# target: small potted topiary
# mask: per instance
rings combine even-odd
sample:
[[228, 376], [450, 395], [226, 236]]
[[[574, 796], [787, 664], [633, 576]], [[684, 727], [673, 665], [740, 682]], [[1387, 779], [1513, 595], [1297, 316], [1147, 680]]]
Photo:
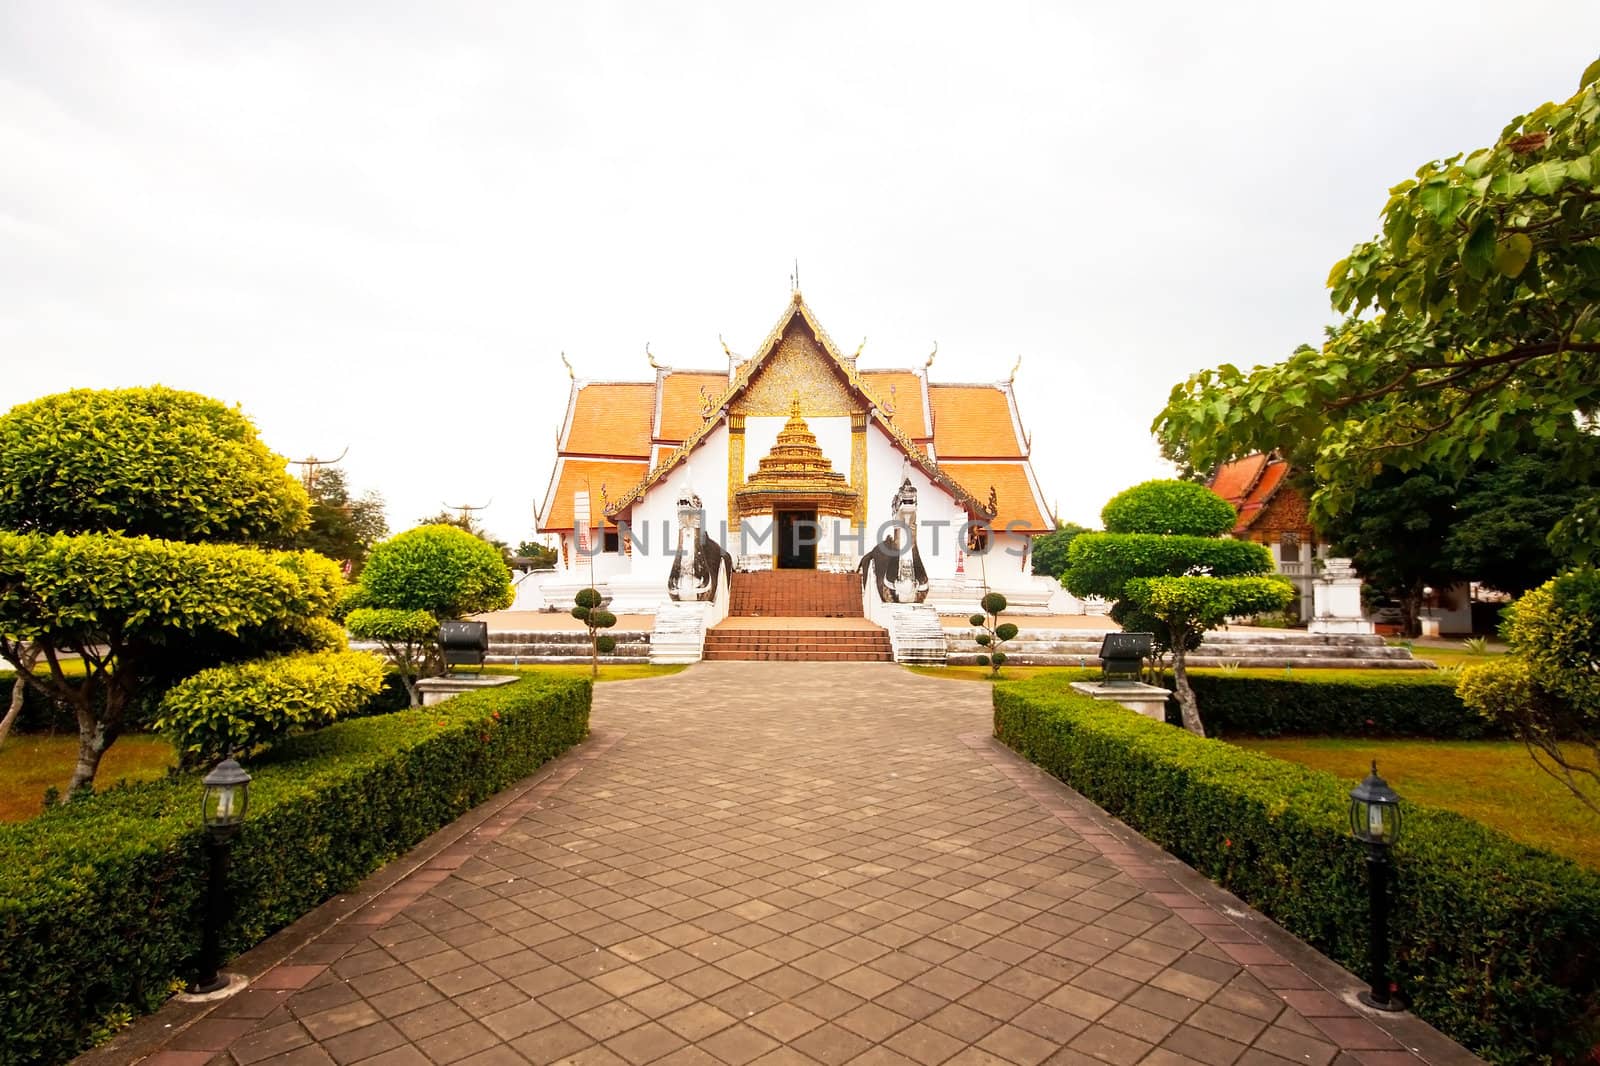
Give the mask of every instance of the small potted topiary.
[[978, 665], [991, 667], [990, 679], [996, 679], [1009, 656], [1000, 648], [1006, 642], [1016, 637], [1019, 631], [1014, 623], [999, 621], [999, 617], [1007, 606], [1007, 599], [999, 593], [991, 592], [984, 596], [980, 602], [983, 613], [974, 613], [969, 620], [972, 625], [980, 630], [975, 636], [976, 643], [989, 650], [977, 656]]
[[598, 655], [612, 653], [616, 646], [616, 638], [600, 631], [613, 627], [617, 621], [616, 616], [602, 608], [603, 599], [597, 589], [587, 588], [578, 592], [571, 613], [573, 617], [584, 623], [587, 629], [591, 651], [592, 677], [598, 677]]

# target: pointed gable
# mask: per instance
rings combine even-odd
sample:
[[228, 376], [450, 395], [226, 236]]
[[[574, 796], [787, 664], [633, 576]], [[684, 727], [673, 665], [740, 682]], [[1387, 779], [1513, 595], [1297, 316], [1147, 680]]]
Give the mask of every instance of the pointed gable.
[[715, 402], [714, 410], [665, 460], [654, 466], [630, 492], [610, 502], [605, 513], [618, 515], [695, 451], [730, 412], [749, 415], [787, 415], [795, 396], [799, 395], [809, 415], [846, 415], [866, 411], [909, 461], [975, 516], [990, 516], [990, 509], [931, 461], [918, 445], [880, 409], [880, 400], [867, 391], [852, 361], [843, 358], [797, 291], [754, 357], [738, 365], [731, 383]]

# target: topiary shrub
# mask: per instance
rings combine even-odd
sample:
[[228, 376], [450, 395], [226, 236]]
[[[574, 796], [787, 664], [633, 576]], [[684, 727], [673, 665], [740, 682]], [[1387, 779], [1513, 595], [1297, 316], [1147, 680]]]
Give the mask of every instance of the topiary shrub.
[[358, 711], [384, 688], [384, 668], [379, 658], [366, 653], [349, 651], [300, 654], [213, 668], [197, 673], [169, 689], [161, 701], [157, 729], [171, 737], [184, 766], [210, 764], [226, 756], [243, 754], [295, 732], [319, 728]]
[[1153, 632], [1158, 653], [1171, 653], [1175, 688], [1184, 727], [1203, 737], [1205, 729], [1187, 671], [1187, 653], [1198, 647], [1205, 631], [1235, 616], [1282, 609], [1295, 598], [1292, 584], [1275, 573], [1269, 550], [1263, 545], [1221, 537], [1235, 525], [1233, 507], [1206, 487], [1187, 482], [1158, 480], [1131, 487], [1110, 500], [1101, 514], [1109, 532], [1079, 535], [1071, 544], [1062, 583], [1075, 596], [1097, 595], [1115, 601], [1111, 617], [1127, 630]]
[[1231, 505], [1204, 485], [1176, 480], [1153, 480], [1128, 488], [1111, 499], [1102, 510], [1102, 520], [1108, 533], [1176, 535], [1208, 538], [1219, 537], [1232, 531], [1237, 521], [1237, 514]]
[[609, 654], [615, 650], [616, 638], [600, 631], [615, 626], [617, 619], [615, 615], [601, 608], [603, 598], [596, 588], [588, 588], [579, 591], [575, 598], [575, 605], [571, 612], [572, 616], [585, 624], [591, 648], [592, 677], [598, 677], [598, 655]]
[[991, 667], [990, 679], [998, 678], [1001, 668], [1009, 658], [1001, 646], [1017, 636], [1019, 628], [1013, 623], [998, 621], [1008, 604], [1006, 599], [1001, 593], [989, 592], [981, 599], [980, 605], [984, 613], [971, 615], [969, 622], [980, 630], [974, 637], [976, 643], [989, 650], [978, 655], [976, 660], [978, 665]]
[[454, 525], [424, 525], [400, 534], [372, 548], [358, 583], [365, 596], [361, 606], [429, 611], [439, 622], [500, 609], [511, 604], [513, 597], [510, 574], [497, 548]]
[[351, 611], [345, 622], [352, 636], [358, 640], [374, 642], [381, 645], [390, 662], [394, 665], [408, 696], [410, 707], [422, 706], [421, 694], [417, 687], [418, 678], [440, 672], [440, 666], [435, 662], [440, 623], [429, 611], [363, 607]]
[[1487, 719], [1511, 731], [1526, 743], [1536, 763], [1564, 783], [1578, 800], [1600, 812], [1600, 572], [1587, 568], [1566, 573], [1525, 594], [1505, 610], [1502, 631], [1511, 649], [1505, 658], [1467, 667], [1460, 674], [1458, 691], [1465, 703]]

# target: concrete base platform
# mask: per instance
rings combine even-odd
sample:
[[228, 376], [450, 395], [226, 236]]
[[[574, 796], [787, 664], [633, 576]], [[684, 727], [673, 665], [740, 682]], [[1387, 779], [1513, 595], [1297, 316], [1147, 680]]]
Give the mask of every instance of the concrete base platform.
[[518, 678], [508, 675], [482, 675], [478, 676], [448, 675], [449, 676], [427, 678], [417, 682], [417, 687], [422, 696], [423, 706], [433, 706], [462, 693], [496, 687], [514, 682]]
[[1165, 707], [1170, 694], [1165, 688], [1141, 683], [1112, 683], [1082, 681], [1071, 683], [1071, 689], [1099, 701], [1114, 702], [1141, 715], [1160, 721], [1165, 721]]

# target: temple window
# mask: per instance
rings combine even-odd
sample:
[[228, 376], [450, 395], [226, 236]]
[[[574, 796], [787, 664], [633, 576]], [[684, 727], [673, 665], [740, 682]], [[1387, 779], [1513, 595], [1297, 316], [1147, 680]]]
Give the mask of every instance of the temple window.
[[614, 529], [603, 531], [602, 553], [609, 554], [615, 554], [621, 552], [621, 536], [619, 531]]
[[1279, 536], [1279, 562], [1299, 562], [1301, 558], [1301, 543], [1298, 534], [1291, 532], [1285, 532]]

